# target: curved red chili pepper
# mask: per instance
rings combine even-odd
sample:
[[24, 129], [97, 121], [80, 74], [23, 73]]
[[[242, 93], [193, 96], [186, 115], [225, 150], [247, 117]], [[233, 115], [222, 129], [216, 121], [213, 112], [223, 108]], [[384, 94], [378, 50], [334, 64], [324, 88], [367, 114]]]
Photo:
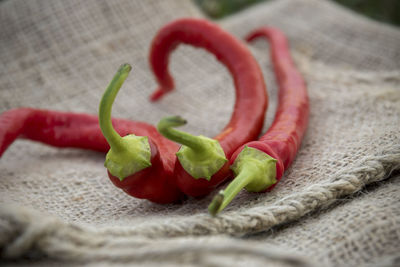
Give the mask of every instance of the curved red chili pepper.
[[[174, 88], [174, 83], [168, 69], [170, 53], [181, 43], [203, 48], [214, 54], [219, 61], [225, 65], [233, 76], [236, 93], [236, 101], [233, 113], [229, 122], [222, 132], [214, 138], [219, 142], [227, 158], [242, 144], [257, 138], [262, 129], [268, 98], [262, 73], [258, 64], [245, 44], [215, 24], [203, 19], [183, 18], [172, 22], [163, 27], [153, 40], [150, 55], [150, 63], [160, 87], [153, 94], [151, 99], [156, 100]], [[175, 171], [177, 185], [185, 194], [192, 196], [201, 196], [210, 192], [230, 175], [229, 164], [227, 163], [208, 180], [204, 179], [196, 179], [183, 168], [178, 160]]]
[[[279, 102], [274, 121], [269, 130], [257, 141], [250, 142], [244, 145], [233, 154], [230, 161], [237, 175], [230, 185], [216, 196], [209, 207], [210, 213], [214, 215], [224, 208], [243, 187], [254, 192], [263, 192], [272, 189], [281, 178], [284, 171], [290, 166], [294, 159], [299, 148], [307, 127], [309, 115], [309, 101], [305, 81], [294, 65], [289, 50], [286, 38], [280, 30], [269, 27], [263, 27], [252, 32], [245, 40], [251, 41], [259, 37], [264, 37], [268, 38], [270, 45], [270, 52], [279, 86]], [[254, 159], [259, 160], [259, 164], [254, 163]]]

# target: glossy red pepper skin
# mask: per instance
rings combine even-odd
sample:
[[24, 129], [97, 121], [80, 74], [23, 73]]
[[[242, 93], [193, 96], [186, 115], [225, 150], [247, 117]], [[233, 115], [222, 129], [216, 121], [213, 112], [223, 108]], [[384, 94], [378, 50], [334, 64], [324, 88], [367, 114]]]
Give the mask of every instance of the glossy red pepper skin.
[[[278, 160], [276, 168], [277, 172], [277, 182], [282, 177], [283, 173], [292, 163], [298, 151], [307, 128], [309, 116], [309, 100], [305, 81], [296, 68], [290, 55], [287, 41], [285, 36], [280, 30], [269, 27], [262, 27], [249, 34], [245, 39], [249, 42], [260, 37], [267, 38], [270, 45], [270, 56], [273, 62], [274, 69], [279, 87], [279, 102], [274, 121], [269, 129], [259, 140], [248, 143], [244, 145], [233, 154], [230, 161], [232, 164], [244, 146], [253, 147]], [[277, 183], [265, 189], [270, 191]]]
[[[179, 202], [185, 198], [184, 194], [179, 190], [175, 183], [173, 176], [174, 161], [170, 161], [169, 159], [174, 158], [174, 154], [167, 157], [161, 157], [160, 152], [157, 147], [149, 137], [149, 141], [151, 149], [151, 166], [140, 171], [132, 175], [127, 177], [122, 181], [118, 178], [114, 176], [108, 171], [109, 178], [113, 183], [116, 186], [120, 188], [128, 194], [137, 198], [147, 199], [153, 202], [163, 204]], [[171, 151], [177, 151], [177, 147], [170, 147]], [[166, 158], [168, 162], [164, 162]]]
[[[6, 111], [0, 114], [0, 157], [12, 142], [18, 138], [23, 138], [41, 142], [52, 146], [61, 147], [74, 147], [105, 152], [108, 146], [103, 136], [91, 135], [85, 134], [92, 131], [93, 127], [96, 127], [98, 123], [96, 116], [86, 115], [88, 114], [69, 113], [46, 110], [42, 110], [30, 108], [19, 108]], [[92, 140], [87, 140], [89, 138]]]
[[[26, 108], [19, 108], [6, 111], [0, 115], [0, 157], [10, 144], [17, 138], [23, 138], [40, 142], [53, 146], [62, 148], [65, 147], [87, 149], [102, 152], [108, 152], [109, 146], [100, 129], [97, 116], [88, 114], [64, 112]], [[121, 119], [113, 119], [113, 124], [117, 132], [122, 136], [132, 133], [139, 136], [148, 136], [152, 152], [151, 160], [152, 166], [124, 179], [122, 182], [116, 177], [109, 175], [111, 180], [115, 185], [134, 197], [146, 199], [159, 203], [168, 203], [180, 201], [184, 196], [175, 185], [173, 178], [173, 174], [175, 162], [175, 157], [174, 153], [178, 150], [178, 145], [161, 136], [158, 132], [155, 127], [142, 122], [137, 122]]]
[[[156, 100], [174, 88], [173, 79], [168, 70], [169, 58], [172, 51], [181, 43], [203, 48], [215, 55], [218, 60], [227, 67], [233, 77], [236, 93], [236, 101], [233, 113], [229, 122], [221, 133], [214, 138], [219, 141], [225, 153], [226, 157], [230, 158], [233, 152], [242, 144], [257, 138], [262, 129], [268, 98], [264, 79], [260, 67], [245, 44], [218, 26], [206, 20], [189, 18], [184, 18], [172, 22], [164, 26], [158, 33], [152, 43], [150, 54], [150, 64], [159, 84], [159, 88], [152, 96], [152, 100]], [[228, 163], [223, 166], [220, 171], [213, 175], [210, 181], [201, 178], [195, 179], [183, 169], [178, 160], [175, 169], [176, 182], [181, 190], [188, 195], [196, 197], [206, 195], [231, 175]]]
[[109, 177], [114, 185], [122, 189], [128, 194], [137, 198], [146, 199], [156, 203], [163, 204], [181, 202], [185, 197], [176, 185], [174, 177], [174, 169], [176, 158], [175, 154], [179, 149], [178, 145], [170, 141], [159, 134], [155, 127], [142, 123], [139, 128], [138, 122], [126, 121], [127, 120], [114, 119], [113, 122], [116, 131], [122, 136], [127, 135], [132, 133], [139, 136], [147, 136], [151, 150], [151, 166], [127, 177], [122, 181], [108, 172]]

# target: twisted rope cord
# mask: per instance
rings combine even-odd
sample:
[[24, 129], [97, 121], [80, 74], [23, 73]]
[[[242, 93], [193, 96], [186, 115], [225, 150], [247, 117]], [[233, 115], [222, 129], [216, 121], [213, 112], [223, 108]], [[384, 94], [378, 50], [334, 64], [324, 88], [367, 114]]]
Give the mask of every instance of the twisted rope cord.
[[250, 255], [265, 260], [275, 260], [300, 266], [308, 263], [300, 258], [278, 253], [278, 251], [256, 246], [249, 247], [246, 241], [224, 242], [206, 242], [202, 239], [162, 239], [161, 237], [220, 234], [241, 235], [266, 230], [275, 225], [297, 219], [314, 210], [330, 204], [339, 198], [357, 192], [367, 184], [383, 180], [390, 175], [392, 171], [400, 169], [400, 146], [396, 145], [378, 155], [365, 157], [352, 169], [339, 172], [331, 178], [329, 183], [310, 185], [304, 192], [292, 194], [276, 202], [274, 206], [264, 207], [254, 207], [245, 212], [227, 213], [217, 218], [213, 218], [206, 215], [198, 215], [179, 222], [174, 225], [168, 224], [149, 225], [145, 228], [109, 228], [96, 230], [65, 223], [53, 217], [46, 217], [36, 212], [13, 206], [3, 206], [0, 210], [0, 240], [1, 258], [17, 258], [24, 255], [32, 250], [36, 250], [52, 258], [63, 260], [88, 261], [101, 259], [111, 261], [132, 261], [143, 262], [150, 259], [164, 261], [171, 256], [171, 261], [190, 255], [204, 254], [204, 259], [217, 255]]
[[[236, 240], [223, 236], [217, 236], [205, 238], [166, 239], [154, 240], [141, 236], [119, 236], [112, 238], [90, 229], [85, 229], [73, 224], [67, 224], [53, 217], [44, 217], [37, 212], [14, 206], [3, 206], [0, 210], [0, 232], [4, 238], [0, 239], [1, 258], [10, 259], [21, 257], [33, 250], [38, 251], [52, 259], [71, 262], [80, 262], [103, 261], [125, 263], [142, 263], [146, 262], [171, 263], [188, 261], [206, 265], [221, 257], [244, 256], [264, 262], [274, 262], [289, 266], [313, 266], [310, 262], [298, 256], [284, 252], [271, 246], [262, 245], [247, 241]], [[232, 266], [222, 261], [217, 266]]]

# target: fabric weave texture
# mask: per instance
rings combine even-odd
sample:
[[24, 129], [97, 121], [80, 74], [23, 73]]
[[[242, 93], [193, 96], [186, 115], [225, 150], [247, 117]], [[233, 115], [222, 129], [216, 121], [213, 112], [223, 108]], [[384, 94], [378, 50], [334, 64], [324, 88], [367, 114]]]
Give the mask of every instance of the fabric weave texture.
[[[0, 263], [7, 265], [56, 266], [174, 266], [180, 264], [190, 266], [400, 266], [400, 106], [400, 29], [363, 18], [327, 0], [275, 0], [259, 4], [215, 23], [240, 38], [256, 27], [267, 25], [278, 27], [288, 36], [293, 57], [308, 86], [311, 109], [309, 127], [296, 160], [275, 189], [266, 194], [242, 193], [215, 219], [207, 214], [207, 207], [214, 194], [201, 199], [190, 198], [182, 204], [159, 205], [130, 197], [111, 184], [103, 167], [104, 154], [74, 149], [59, 149], [20, 139], [10, 146], [0, 160]], [[96, 114], [102, 93], [120, 64], [127, 62], [133, 66], [133, 70], [118, 95], [113, 108], [113, 116], [149, 122], [155, 124], [166, 115], [181, 115], [189, 121], [182, 129], [194, 134], [212, 137], [218, 134], [229, 120], [235, 98], [232, 80], [227, 70], [211, 55], [204, 50], [182, 45], [172, 54], [170, 66], [177, 88], [157, 103], [149, 103], [148, 98], [157, 85], [147, 63], [151, 40], [162, 25], [179, 17], [205, 17], [191, 1], [122, 0], [114, 1], [9, 0], [0, 2], [0, 112], [21, 106]], [[272, 123], [276, 106], [277, 88], [266, 42], [261, 40], [248, 45], [263, 70], [270, 99], [264, 130]]]

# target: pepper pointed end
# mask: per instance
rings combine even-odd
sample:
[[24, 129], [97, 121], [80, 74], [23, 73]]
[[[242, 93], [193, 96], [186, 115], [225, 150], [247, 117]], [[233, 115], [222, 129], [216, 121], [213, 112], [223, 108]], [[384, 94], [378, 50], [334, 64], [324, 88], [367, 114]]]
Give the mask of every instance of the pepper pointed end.
[[160, 89], [157, 89], [157, 90], [153, 92], [150, 96], [150, 100], [151, 102], [155, 102], [162, 98], [162, 97], [165, 93], [165, 91]]
[[150, 100], [151, 102], [155, 102], [159, 100], [165, 95], [173, 90], [173, 86], [171, 87], [160, 87], [155, 90], [150, 96]]

